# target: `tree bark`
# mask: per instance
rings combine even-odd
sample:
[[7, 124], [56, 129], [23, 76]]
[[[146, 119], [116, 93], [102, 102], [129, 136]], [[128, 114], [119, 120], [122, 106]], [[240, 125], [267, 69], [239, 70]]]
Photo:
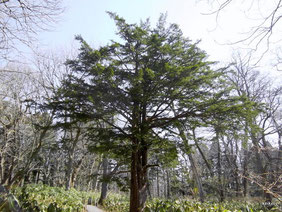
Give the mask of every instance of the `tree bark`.
[[216, 150], [218, 151], [217, 154], [217, 166], [218, 182], [219, 186], [218, 190], [219, 194], [219, 198], [220, 202], [223, 202], [225, 198], [223, 186], [222, 179], [222, 172], [221, 155], [221, 149], [219, 139], [219, 133], [218, 129], [214, 130], [216, 131], [216, 140], [218, 149]]
[[196, 182], [199, 192], [200, 201], [203, 202], [204, 202], [204, 194], [201, 180], [198, 173], [193, 157], [191, 153], [188, 154], [189, 160], [191, 164], [192, 169], [194, 178]]
[[[148, 161], [148, 146], [145, 136], [148, 135], [148, 131], [146, 117], [147, 119], [146, 112], [146, 104], [140, 102], [140, 96], [134, 94], [132, 97], [134, 104], [132, 114], [132, 125], [131, 129], [132, 133], [131, 143], [132, 141], [131, 164], [131, 172], [130, 195], [130, 212], [141, 212], [145, 204], [147, 197], [147, 193], [148, 181], [147, 177]], [[138, 63], [136, 63], [136, 74], [138, 74]]]
[[210, 173], [210, 174], [212, 178], [214, 174], [212, 170], [211, 166], [203, 152], [199, 145], [195, 135], [195, 129], [193, 129], [193, 136], [195, 144], [197, 148], [205, 163]]
[[70, 153], [68, 160], [67, 165], [66, 169], [67, 167], [66, 174], [65, 189], [68, 190], [70, 189], [71, 185], [71, 177], [73, 169], [73, 156], [70, 152], [69, 155]]
[[72, 179], [71, 179], [73, 171], [73, 162], [75, 149], [79, 139], [79, 137], [81, 133], [81, 129], [79, 128], [78, 128], [75, 136], [73, 140], [73, 138], [72, 133], [73, 135], [73, 131], [70, 132], [71, 137], [70, 142], [71, 140], [71, 146], [69, 150], [68, 155], [69, 155], [67, 164], [65, 188], [67, 190], [69, 190], [71, 186]]
[[138, 153], [133, 151], [132, 153], [131, 160], [131, 178], [130, 195], [130, 212], [137, 212], [141, 211], [139, 207], [139, 194], [138, 189], [139, 191], [138, 183], [138, 179], [137, 162], [138, 158], [137, 154]]
[[169, 172], [170, 171], [166, 170], [167, 180], [167, 199], [171, 198], [170, 197], [170, 177]]
[[103, 171], [103, 176], [101, 190], [101, 194], [99, 199], [98, 204], [102, 205], [104, 204], [104, 200], [106, 199], [108, 188], [108, 167], [109, 163], [107, 158], [105, 156], [102, 163]]
[[73, 168], [73, 171], [71, 177], [71, 181], [70, 185], [73, 189], [75, 186], [76, 180], [79, 172], [81, 168], [84, 158], [85, 154], [78, 162], [76, 166], [76, 167]]
[[249, 153], [248, 155], [248, 150], [244, 149], [243, 152], [244, 156], [243, 167], [243, 190], [244, 188], [243, 192], [243, 196], [246, 197], [247, 197], [248, 191], [248, 179], [247, 181], [248, 173], [248, 162], [249, 156], [248, 158]]
[[[204, 202], [204, 194], [201, 180], [198, 173], [193, 157], [189, 146], [187, 138], [184, 132], [184, 131], [180, 125], [178, 128], [180, 135], [181, 138], [184, 144], [184, 146], [187, 156], [188, 154], [189, 161], [190, 161], [193, 174], [193, 176], [196, 182], [199, 193], [200, 201], [203, 202]], [[194, 132], [192, 133], [195, 135]], [[193, 138], [196, 139], [195, 137]]]
[[160, 193], [159, 180], [159, 170], [157, 166], [157, 197], [160, 197]]
[[140, 212], [142, 211], [147, 198], [147, 188], [148, 184], [147, 179], [147, 150], [144, 146], [142, 149], [138, 150], [132, 151], [131, 164], [131, 168], [130, 199], [130, 212]]

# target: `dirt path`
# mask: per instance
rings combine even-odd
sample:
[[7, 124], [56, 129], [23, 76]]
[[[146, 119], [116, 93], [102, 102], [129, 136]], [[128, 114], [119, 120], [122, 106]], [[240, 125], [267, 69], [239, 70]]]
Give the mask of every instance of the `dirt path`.
[[91, 205], [87, 205], [86, 207], [86, 211], [89, 212], [104, 212], [104, 211], [96, 207]]

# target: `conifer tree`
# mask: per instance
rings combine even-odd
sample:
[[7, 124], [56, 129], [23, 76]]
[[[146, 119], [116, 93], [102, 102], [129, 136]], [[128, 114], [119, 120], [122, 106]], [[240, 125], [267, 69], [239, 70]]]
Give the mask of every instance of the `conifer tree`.
[[[155, 28], [151, 27], [148, 20], [139, 24], [128, 24], [124, 19], [113, 13], [108, 13], [115, 22], [117, 27], [117, 35], [121, 38], [97, 49], [91, 48], [81, 36], [76, 37], [81, 43], [80, 53], [76, 59], [66, 62], [72, 71], [63, 85], [59, 92], [62, 98], [56, 97], [54, 104], [64, 100], [59, 108], [63, 108], [72, 105], [71, 112], [72, 120], [81, 119], [97, 121], [96, 136], [103, 139], [97, 139], [97, 148], [103, 148], [120, 155], [129, 162], [131, 175], [130, 186], [130, 212], [142, 211], [145, 202], [148, 183], [147, 174], [148, 169], [154, 165], [149, 163], [149, 156], [153, 154], [157, 147], [166, 147], [170, 154], [177, 156], [176, 150], [173, 146], [173, 140], [169, 134], [170, 129], [174, 127], [177, 122], [187, 120], [187, 117], [193, 118], [206, 118], [213, 110], [213, 106], [222, 100], [226, 93], [220, 85], [223, 70], [211, 70], [212, 62], [208, 62], [206, 53], [197, 47], [197, 44], [186, 38], [176, 24], [166, 24], [166, 15], [161, 15]], [[230, 101], [223, 106], [236, 104], [236, 101]]]

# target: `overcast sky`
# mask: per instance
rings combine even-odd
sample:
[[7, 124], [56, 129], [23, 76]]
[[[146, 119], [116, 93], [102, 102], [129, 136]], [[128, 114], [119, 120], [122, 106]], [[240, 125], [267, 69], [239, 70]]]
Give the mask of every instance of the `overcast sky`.
[[210, 60], [214, 60], [224, 62], [229, 62], [235, 50], [238, 46], [230, 45], [225, 45], [226, 43], [238, 40], [241, 36], [245, 36], [242, 32], [246, 31], [254, 24], [252, 20], [245, 17], [239, 0], [221, 13], [217, 22], [215, 16], [207, 15], [202, 15], [212, 10], [205, 0], [111, 0], [65, 0], [66, 10], [62, 16], [62, 20], [56, 25], [54, 30], [50, 32], [45, 32], [40, 34], [40, 43], [48, 49], [71, 46], [69, 45], [74, 42], [74, 35], [81, 35], [89, 43], [95, 47], [109, 43], [111, 39], [116, 39], [115, 33], [116, 29], [113, 20], [111, 20], [106, 11], [115, 12], [126, 19], [130, 23], [138, 23], [142, 19], [150, 18], [152, 24], [155, 24], [161, 13], [167, 13], [168, 16], [167, 21], [170, 23], [177, 23], [180, 27], [185, 35], [194, 41], [201, 40], [200, 47], [210, 55]]
[[179, 24], [185, 35], [195, 41], [201, 39], [202, 41], [201, 46], [214, 59], [221, 59], [230, 47], [218, 45], [215, 40], [221, 30], [219, 28], [214, 30], [216, 23], [214, 17], [202, 15], [201, 13], [207, 12], [208, 10], [204, 8], [205, 4], [196, 3], [196, 1], [192, 0], [112, 0], [96, 1], [98, 0], [83, 0], [79, 1], [75, 0], [66, 0], [66, 4], [67, 8], [62, 17], [62, 21], [57, 25], [54, 31], [46, 33], [42, 33], [40, 37], [42, 42], [49, 47], [54, 47], [68, 45], [73, 41], [75, 35], [81, 35], [88, 42], [95, 46], [105, 44], [116, 37], [115, 33], [116, 29], [113, 20], [111, 20], [106, 11], [116, 12], [119, 15], [123, 17], [130, 23], [135, 23], [150, 17], [152, 24], [155, 24], [161, 13], [168, 13], [168, 23], [175, 23]]

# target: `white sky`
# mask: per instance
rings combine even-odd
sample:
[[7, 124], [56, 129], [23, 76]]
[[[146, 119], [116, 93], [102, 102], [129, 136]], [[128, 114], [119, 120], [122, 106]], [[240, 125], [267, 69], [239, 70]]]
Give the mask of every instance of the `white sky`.
[[[130, 23], [135, 23], [150, 17], [152, 24], [156, 22], [160, 14], [167, 12], [168, 16], [168, 23], [178, 23], [185, 36], [195, 41], [201, 39], [200, 47], [210, 55], [210, 60], [214, 60], [222, 62], [230, 62], [234, 50], [239, 46], [229, 45], [222, 45], [228, 42], [238, 40], [239, 37], [245, 36], [242, 32], [249, 30], [257, 20], [252, 20], [246, 17], [246, 8], [251, 6], [245, 3], [245, 10], [243, 12], [242, 5], [243, 0], [238, 0], [221, 13], [217, 23], [215, 16], [201, 14], [206, 13], [212, 8], [207, 3], [208, 0], [118, 0], [65, 0], [65, 4], [67, 8], [64, 14], [62, 14], [62, 21], [56, 26], [54, 31], [41, 33], [39, 36], [40, 40], [40, 46], [49, 49], [61, 47], [68, 47], [73, 43], [75, 35], [81, 35], [86, 41], [94, 46], [98, 46], [103, 45], [116, 38], [115, 32], [116, 30], [113, 20], [111, 20], [106, 11], [115, 12], [126, 19]], [[263, 63], [268, 65], [271, 63], [269, 59], [265, 59]], [[271, 70], [270, 73], [282, 75], [276, 71]], [[273, 46], [270, 52], [275, 50]]]
[[[41, 34], [41, 41], [49, 47], [57, 47], [59, 44], [64, 46], [70, 44], [73, 40], [75, 35], [79, 34], [88, 42], [94, 45], [103, 45], [115, 38], [115, 25], [106, 12], [107, 11], [115, 12], [126, 19], [130, 23], [139, 23], [140, 19], [144, 20], [149, 17], [153, 25], [157, 21], [161, 13], [168, 13], [168, 22], [179, 24], [185, 35], [195, 41], [201, 38], [202, 42], [200, 46], [212, 56], [212, 59], [221, 59], [225, 52], [227, 48], [216, 44], [214, 41], [216, 33], [208, 31], [214, 28], [215, 24], [215, 19], [209, 16], [201, 15], [201, 12], [208, 11], [202, 8], [202, 4], [196, 4], [195, 0], [117, 0], [107, 0], [103, 1], [91, 0], [83, 0], [79, 1], [75, 0], [67, 0], [67, 10], [63, 16], [63, 21], [57, 26], [55, 31]], [[213, 52], [219, 52], [216, 54]], [[221, 54], [221, 56], [216, 56]]]

